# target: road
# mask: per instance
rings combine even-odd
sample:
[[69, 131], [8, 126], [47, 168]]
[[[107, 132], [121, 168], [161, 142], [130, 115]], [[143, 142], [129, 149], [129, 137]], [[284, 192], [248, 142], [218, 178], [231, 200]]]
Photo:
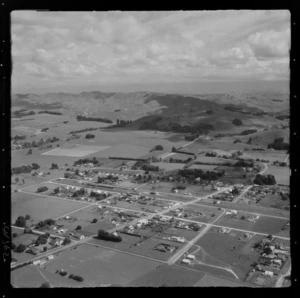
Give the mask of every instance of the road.
[[281, 274], [278, 279], [275, 285], [276, 288], [281, 287], [285, 286], [284, 285], [285, 277], [289, 276], [290, 274], [291, 276], [291, 265], [288, 267], [288, 271], [287, 269], [286, 273]]

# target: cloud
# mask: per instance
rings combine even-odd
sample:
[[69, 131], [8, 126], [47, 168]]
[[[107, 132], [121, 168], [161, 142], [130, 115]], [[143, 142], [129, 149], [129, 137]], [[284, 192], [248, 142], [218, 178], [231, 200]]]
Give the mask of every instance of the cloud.
[[40, 88], [66, 83], [70, 86], [96, 85], [100, 82], [125, 84], [137, 81], [144, 84], [148, 82], [172, 82], [205, 80], [225, 79], [238, 80], [242, 78], [269, 79], [272, 72], [274, 78], [287, 78], [289, 70], [288, 53], [290, 44], [289, 11], [242, 11], [214, 11], [116, 12], [54, 12], [12, 11], [12, 27], [13, 89], [36, 85]]
[[280, 57], [287, 57], [289, 54], [290, 46], [290, 42], [291, 36], [290, 29], [287, 29], [283, 31], [278, 31], [270, 30], [266, 31], [258, 32], [249, 36], [248, 40], [251, 47], [253, 49], [254, 53], [258, 59], [264, 59]]

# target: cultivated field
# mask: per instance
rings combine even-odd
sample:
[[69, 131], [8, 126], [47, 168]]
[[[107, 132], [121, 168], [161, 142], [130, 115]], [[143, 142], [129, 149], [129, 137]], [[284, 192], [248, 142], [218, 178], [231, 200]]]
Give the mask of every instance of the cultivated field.
[[289, 167], [271, 166], [269, 166], [268, 170], [263, 174], [270, 174], [274, 175], [277, 182], [277, 184], [288, 185], [289, 187], [290, 183], [290, 177], [291, 171]]
[[81, 157], [89, 155], [94, 153], [100, 151], [110, 148], [110, 146], [101, 146], [77, 145], [76, 147], [72, 148], [58, 148], [42, 153], [42, 155], [61, 156], [76, 157]]
[[31, 217], [30, 223], [35, 223], [41, 220], [44, 220], [50, 218], [56, 218], [65, 214], [83, 207], [81, 203], [69, 200], [63, 200], [55, 197], [51, 198], [27, 193], [12, 193], [12, 210], [11, 219], [13, 224], [18, 216], [24, 216], [28, 213]]

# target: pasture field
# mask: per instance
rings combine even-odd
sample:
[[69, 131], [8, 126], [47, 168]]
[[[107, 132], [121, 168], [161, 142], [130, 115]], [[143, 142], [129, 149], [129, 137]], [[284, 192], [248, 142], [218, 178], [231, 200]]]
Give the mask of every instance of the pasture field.
[[268, 170], [264, 173], [265, 175], [270, 174], [274, 175], [276, 180], [277, 184], [281, 184], [289, 186], [290, 184], [290, 177], [291, 171], [289, 167], [271, 166], [269, 166]]
[[109, 146], [99, 146], [81, 145], [77, 145], [76, 147], [70, 148], [59, 148], [53, 149], [49, 151], [42, 153], [42, 155], [60, 156], [77, 157], [83, 157], [92, 154], [96, 152], [105, 150], [111, 147]]
[[260, 159], [268, 160], [271, 164], [275, 161], [279, 161], [282, 162], [286, 159], [287, 155], [286, 151], [267, 150], [265, 151], [254, 151], [250, 150], [243, 153], [243, 158], [247, 158]]
[[272, 208], [266, 208], [261, 206], [255, 205], [248, 205], [244, 204], [221, 201], [220, 200], [220, 204], [216, 205], [209, 199], [203, 199], [199, 202], [195, 203], [195, 204], [211, 206], [218, 207], [223, 207], [229, 209], [234, 209], [240, 211], [248, 212], [259, 213], [266, 215], [271, 215], [289, 218], [291, 216], [290, 215], [289, 211], [285, 210], [278, 209]]
[[191, 169], [199, 169], [205, 171], [212, 171], [218, 166], [216, 165], [203, 165], [193, 164], [193, 165], [188, 168]]
[[12, 194], [11, 217], [13, 224], [18, 216], [24, 216], [28, 213], [31, 217], [30, 223], [36, 223], [41, 220], [44, 220], [50, 218], [56, 218], [61, 216], [69, 212], [71, 212], [83, 207], [83, 204], [75, 201], [67, 200], [63, 200], [55, 197], [51, 198], [33, 194], [17, 192]]
[[161, 265], [148, 272], [132, 281], [128, 286], [147, 287], [160, 287], [164, 286], [173, 287], [189, 287], [194, 285], [202, 279], [204, 275], [204, 273], [193, 270], [188, 269], [181, 266], [174, 265], [170, 266], [166, 265]]
[[[257, 204], [257, 205], [265, 207], [269, 207], [278, 208], [282, 209], [289, 210], [290, 206], [290, 200], [282, 200], [281, 196], [278, 194], [272, 195], [274, 194], [269, 194], [262, 198]], [[289, 193], [289, 190], [288, 191]]]
[[152, 165], [157, 166], [161, 169], [168, 171], [171, 171], [181, 169], [186, 165], [182, 163], [173, 163], [159, 162], [155, 162], [157, 163], [152, 163]]
[[177, 250], [183, 247], [185, 244], [162, 239], [152, 232], [149, 239], [143, 240], [139, 237], [137, 237], [121, 233], [123, 240], [120, 242], [115, 242], [100, 240], [95, 238], [89, 241], [89, 243], [98, 244], [108, 248], [112, 248], [120, 250], [138, 255], [152, 258], [157, 260], [166, 261], [177, 251], [175, 251], [172, 253], [166, 252], [162, 252], [154, 249], [158, 244], [163, 243], [168, 244], [172, 246], [176, 246]]
[[21, 268], [11, 271], [10, 277], [11, 279], [11, 285], [12, 285], [19, 288], [36, 288], [40, 287], [42, 283], [46, 282], [46, 281], [39, 272], [36, 266], [31, 265], [29, 266], [21, 267]]
[[212, 208], [203, 206], [195, 205], [197, 204], [192, 204], [190, 205], [186, 205], [183, 209], [188, 211], [201, 213], [199, 215], [194, 217], [191, 217], [188, 219], [193, 220], [208, 223], [212, 222], [215, 218], [221, 214], [222, 210], [218, 210], [217, 208]]
[[[84, 277], [84, 281], [78, 284], [82, 287], [93, 287], [100, 286], [104, 284], [113, 284], [125, 286], [138, 277], [150, 271], [160, 264], [153, 260], [149, 260], [109, 249], [87, 244], [82, 244], [56, 254], [54, 259], [46, 263], [46, 271], [54, 273], [59, 269], [64, 269], [69, 275], [70, 273]], [[70, 279], [66, 277], [61, 277], [58, 275], [61, 279]]]
[[255, 232], [275, 235], [279, 235], [289, 237], [289, 231], [287, 230], [284, 231], [282, 230], [288, 221], [288, 219], [283, 219], [264, 216], [260, 216], [255, 222], [240, 219], [241, 216], [247, 216], [247, 213], [239, 212], [236, 219], [231, 216], [224, 214], [215, 224], [225, 226], [227, 227], [247, 230]]
[[[72, 221], [68, 221], [60, 217], [56, 222], [58, 224], [64, 225], [64, 228], [74, 231], [79, 224], [82, 228], [79, 233], [86, 235], [84, 236], [89, 236], [97, 233], [98, 230], [101, 229], [107, 230], [112, 228], [115, 226], [110, 222], [114, 216], [111, 214], [103, 214], [107, 211], [112, 211], [112, 208], [106, 207], [100, 210], [97, 206], [87, 206], [87, 207], [83, 209], [70, 214], [68, 215], [76, 220]], [[96, 218], [98, 220], [96, 223], [92, 223], [92, 220]]]
[[195, 284], [192, 286], [197, 287], [245, 287], [245, 286], [249, 287], [249, 285], [247, 284], [241, 283], [231, 280], [214, 276], [213, 275], [205, 274], [206, 275]]
[[[219, 233], [217, 228], [211, 228], [206, 234], [195, 243], [195, 246], [201, 247], [201, 253], [203, 256], [203, 252], [211, 258], [204, 258], [204, 262], [208, 264], [215, 265], [217, 260], [217, 263], [223, 263], [223, 267], [231, 268], [242, 281], [245, 277], [250, 268], [250, 266], [253, 262], [257, 261], [260, 255], [252, 247], [256, 242], [260, 241], [264, 237], [256, 235], [249, 239], [238, 240], [243, 234], [243, 233], [233, 230], [228, 234]], [[191, 253], [195, 251], [195, 248], [193, 248], [188, 251]], [[197, 266], [202, 266], [197, 264], [192, 266], [197, 270]], [[223, 273], [226, 272], [225, 270], [222, 270]], [[231, 273], [227, 272], [228, 273], [232, 275]]]
[[[176, 184], [175, 184], [171, 182], [158, 182], [160, 183], [151, 184], [149, 183], [140, 187], [138, 190], [141, 192], [150, 192], [154, 191], [159, 193], [159, 195], [163, 195], [163, 198], [171, 200], [189, 201], [193, 199], [185, 196], [189, 195], [194, 196], [205, 196], [210, 194], [214, 192], [211, 188], [207, 186], [187, 185], [186, 184], [186, 189], [182, 190], [178, 190], [178, 193], [172, 193], [172, 188], [176, 188]], [[185, 197], [180, 197], [180, 195], [184, 195]], [[167, 193], [167, 195], [164, 194]]]

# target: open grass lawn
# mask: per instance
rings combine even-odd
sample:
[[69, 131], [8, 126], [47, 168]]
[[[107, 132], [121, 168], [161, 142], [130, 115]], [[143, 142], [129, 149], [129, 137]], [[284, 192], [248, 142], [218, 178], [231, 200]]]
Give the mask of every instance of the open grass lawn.
[[[240, 279], [244, 279], [246, 275], [249, 270], [250, 265], [259, 258], [259, 254], [254, 250], [251, 249], [251, 246], [262, 239], [262, 236], [255, 235], [250, 239], [241, 241], [237, 239], [242, 235], [237, 231], [232, 230], [229, 234], [218, 233], [215, 229], [210, 229], [200, 240], [196, 242], [196, 245], [200, 246], [203, 250], [213, 258], [223, 263], [229, 267], [238, 275]], [[202, 265], [195, 265], [192, 267], [196, 268]], [[228, 272], [231, 276], [233, 275]], [[226, 274], [226, 270], [225, 273], [222, 274]]]
[[[188, 241], [189, 241], [196, 237], [198, 232], [193, 231], [184, 229], [175, 228], [171, 227], [172, 228], [169, 228], [162, 233], [157, 236], [160, 237], [167, 237], [174, 236], [183, 237]], [[176, 244], [176, 242], [173, 243]]]
[[63, 269], [69, 273], [75, 274], [83, 277], [84, 281], [79, 285], [84, 286], [95, 287], [104, 284], [115, 284], [125, 286], [138, 277], [150, 271], [159, 265], [158, 262], [137, 257], [112, 250], [87, 244], [83, 244], [76, 247], [76, 249], [72, 248], [60, 253], [55, 256], [54, 260], [47, 263], [46, 270], [50, 272], [55, 273], [57, 269]]
[[163, 162], [159, 162], [157, 163], [152, 163], [153, 166], [157, 166], [161, 169], [163, 169], [167, 171], [178, 170], [176, 169], [181, 169], [186, 165], [182, 163], [169, 163]]
[[[255, 222], [233, 218], [227, 215], [223, 215], [217, 222], [216, 224], [228, 227], [247, 230], [250, 231], [268, 234], [276, 235], [280, 235], [288, 237], [289, 231], [282, 231], [282, 229], [288, 221], [288, 219], [283, 219], [264, 216], [260, 216]], [[242, 214], [238, 214], [239, 219]]]
[[249, 285], [247, 284], [237, 282], [227, 279], [221, 278], [207, 274], [204, 274], [206, 275], [195, 284], [194, 283], [194, 287], [244, 287]]
[[36, 266], [31, 265], [29, 266], [21, 267], [21, 268], [11, 271], [11, 284], [19, 288], [36, 288], [40, 287], [42, 283], [46, 282], [46, 281], [39, 272]]
[[264, 173], [265, 175], [269, 174], [274, 175], [277, 182], [277, 184], [290, 185], [290, 175], [291, 171], [289, 167], [270, 166], [269, 166], [268, 170]]
[[191, 169], [198, 169], [206, 171], [212, 171], [218, 166], [216, 165], [204, 165], [194, 164], [190, 167], [188, 168]]
[[[96, 232], [100, 229], [108, 230], [114, 227], [114, 226], [111, 222], [112, 215], [105, 216], [104, 213], [107, 210], [112, 210], [107, 208], [97, 211], [97, 206], [88, 206], [88, 207], [78, 211], [70, 214], [71, 217], [77, 219], [74, 221], [68, 221], [61, 219], [57, 220], [56, 223], [64, 225], [64, 227], [70, 230], [75, 230], [79, 224], [82, 228], [79, 232], [85, 235], [88, 236], [98, 233]], [[95, 223], [91, 223], [95, 217], [99, 221]]]
[[56, 198], [55, 197], [51, 198], [41, 196], [33, 194], [17, 192], [12, 194], [12, 204], [11, 206], [12, 210], [11, 219], [13, 224], [18, 216], [24, 216], [28, 214], [31, 216], [30, 224], [35, 223], [41, 220], [44, 220], [50, 218], [56, 218], [65, 214], [83, 207], [83, 204], [74, 201], [68, 200], [64, 200]]
[[166, 265], [161, 265], [132, 281], [128, 286], [147, 287], [159, 287], [163, 286], [172, 287], [187, 287], [195, 285], [204, 275], [204, 273], [188, 269], [180, 266], [174, 265], [170, 266]]
[[247, 212], [260, 213], [266, 215], [271, 215], [289, 218], [290, 214], [288, 210], [277, 209], [273, 208], [266, 208], [261, 206], [255, 205], [251, 205], [238, 203], [234, 203], [222, 201], [219, 202], [221, 203], [217, 205], [213, 204], [212, 200], [208, 199], [203, 199], [199, 202], [195, 204], [204, 205], [218, 207], [223, 207], [231, 210], [233, 209], [242, 211]]
[[99, 146], [83, 145], [79, 145], [73, 148], [56, 148], [43, 153], [41, 154], [43, 155], [58, 156], [77, 157], [83, 157], [92, 154], [96, 152], [102, 151], [107, 149], [111, 147], [109, 146]]
[[289, 229], [283, 231], [282, 229], [286, 224], [289, 220], [273, 218], [262, 216], [261, 216], [252, 227], [252, 230], [257, 232], [275, 235], [281, 235], [279, 236], [289, 237]]

